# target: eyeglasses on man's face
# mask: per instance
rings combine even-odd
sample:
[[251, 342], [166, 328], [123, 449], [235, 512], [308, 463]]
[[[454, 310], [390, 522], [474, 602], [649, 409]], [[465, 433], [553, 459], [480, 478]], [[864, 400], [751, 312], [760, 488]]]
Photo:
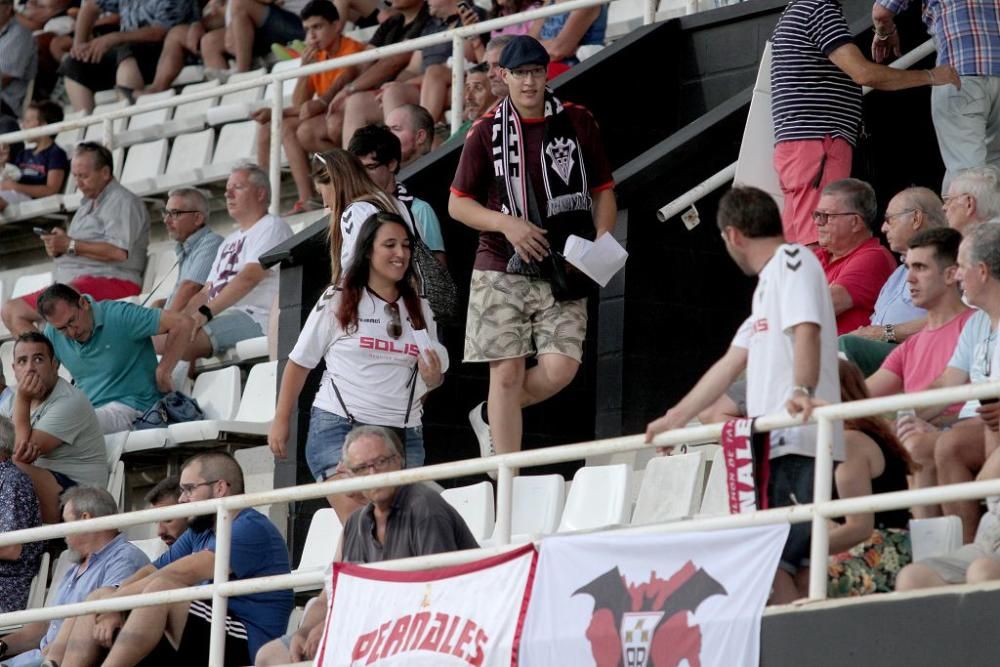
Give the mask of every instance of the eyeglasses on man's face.
[[523, 81], [529, 78], [536, 79], [544, 79], [547, 74], [547, 69], [544, 67], [531, 67], [529, 68], [521, 68], [514, 70], [509, 70], [510, 74], [518, 81]]
[[212, 485], [221, 480], [216, 479], [216, 480], [207, 481], [199, 483], [180, 484], [178, 487], [182, 496], [190, 496], [199, 487]]
[[397, 458], [398, 454], [392, 454], [380, 457], [369, 462], [347, 467], [348, 473], [352, 476], [359, 476], [369, 474], [369, 471], [377, 473], [386, 471], [392, 462]]
[[812, 214], [812, 219], [819, 225], [824, 225], [828, 223], [831, 218], [846, 216], [860, 216], [860, 214], [853, 212], [830, 212], [815, 210]]
[[194, 210], [166, 209], [164, 209], [163, 214], [164, 219], [175, 219], [181, 217], [182, 215], [189, 214], [200, 213], [200, 211]]
[[883, 219], [884, 223], [889, 225], [893, 225], [893, 220], [904, 215], [915, 212], [917, 209], [913, 208], [909, 208], [892, 214], [886, 213]]

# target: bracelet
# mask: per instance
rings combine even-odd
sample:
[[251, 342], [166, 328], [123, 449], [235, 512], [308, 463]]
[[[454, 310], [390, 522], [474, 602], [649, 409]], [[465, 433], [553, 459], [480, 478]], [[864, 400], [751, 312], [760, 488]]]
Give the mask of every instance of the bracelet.
[[880, 32], [877, 26], [874, 27], [875, 37], [878, 41], [885, 41], [890, 37], [896, 34], [897, 30], [896, 26], [894, 24], [890, 32]]
[[929, 78], [930, 85], [932, 86], [936, 83], [933, 75], [933, 71], [929, 69], [925, 71]]

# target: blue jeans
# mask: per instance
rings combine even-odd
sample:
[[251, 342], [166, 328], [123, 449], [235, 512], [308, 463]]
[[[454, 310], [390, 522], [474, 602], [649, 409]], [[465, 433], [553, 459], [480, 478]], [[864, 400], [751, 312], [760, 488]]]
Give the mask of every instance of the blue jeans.
[[[353, 423], [348, 419], [313, 406], [310, 413], [310, 422], [305, 451], [306, 459], [311, 473], [318, 483], [333, 475], [340, 460], [343, 444], [348, 434], [359, 423]], [[425, 454], [422, 433], [422, 425], [405, 429], [406, 435], [405, 450], [406, 468], [419, 467], [423, 465]]]

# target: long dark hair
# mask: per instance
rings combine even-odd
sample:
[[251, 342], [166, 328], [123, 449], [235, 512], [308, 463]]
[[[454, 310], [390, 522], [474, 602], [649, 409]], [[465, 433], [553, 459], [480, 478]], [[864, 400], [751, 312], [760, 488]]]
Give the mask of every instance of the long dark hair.
[[[414, 234], [402, 217], [394, 213], [376, 212], [367, 218], [360, 229], [350, 266], [347, 269], [341, 285], [342, 297], [336, 314], [337, 320], [343, 330], [349, 334], [357, 331], [358, 321], [358, 306], [362, 296], [367, 288], [371, 266], [371, 259], [378, 230], [385, 224], [397, 224], [405, 230], [411, 249], [415, 246]], [[416, 278], [411, 250], [410, 262], [404, 275], [397, 285], [414, 329], [426, 329], [420, 298], [416, 288]]]
[[[906, 450], [901, 445], [890, 424], [886, 419], [875, 416], [857, 418], [845, 421], [845, 428], [866, 433], [877, 439], [882, 441], [890, 452], [905, 463], [908, 471], [913, 472], [921, 467], [913, 461]], [[871, 398], [862, 372], [855, 364], [840, 358], [839, 363], [839, 371], [841, 391], [841, 401], [847, 402]]]

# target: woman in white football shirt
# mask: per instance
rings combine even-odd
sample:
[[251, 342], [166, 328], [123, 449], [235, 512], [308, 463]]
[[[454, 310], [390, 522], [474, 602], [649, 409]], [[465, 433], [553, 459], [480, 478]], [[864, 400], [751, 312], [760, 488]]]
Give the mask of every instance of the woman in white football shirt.
[[[311, 312], [285, 367], [275, 413], [268, 440], [271, 450], [278, 459], [286, 455], [290, 418], [310, 370], [325, 360], [326, 368], [312, 407], [305, 454], [311, 472], [318, 482], [343, 474], [338, 468], [345, 436], [358, 424], [385, 426], [400, 434], [405, 446], [405, 467], [422, 466], [424, 457], [421, 421], [424, 394], [440, 385], [448, 365], [447, 351], [437, 341], [436, 327], [428, 302], [418, 297], [411, 259], [412, 232], [399, 215], [381, 212], [370, 215], [359, 228], [353, 260], [339, 285], [328, 288]], [[343, 521], [360, 505], [357, 499], [338, 494], [328, 499]]]

